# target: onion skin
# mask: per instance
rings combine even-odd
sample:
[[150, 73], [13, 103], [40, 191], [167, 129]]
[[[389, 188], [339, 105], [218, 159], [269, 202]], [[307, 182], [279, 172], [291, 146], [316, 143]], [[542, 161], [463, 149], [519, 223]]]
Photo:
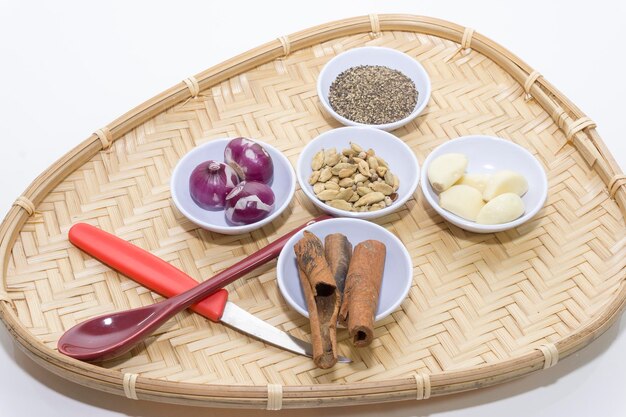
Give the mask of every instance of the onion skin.
[[271, 157], [267, 151], [258, 143], [243, 137], [238, 137], [229, 142], [224, 151], [224, 161], [235, 170], [242, 181], [254, 181], [267, 184], [273, 179], [273, 162]]
[[254, 223], [261, 220], [269, 215], [274, 207], [275, 197], [273, 192], [269, 186], [259, 182], [249, 181], [243, 181], [230, 192], [226, 198], [226, 208], [225, 213], [227, 221], [234, 225], [244, 225]]
[[239, 178], [234, 170], [229, 166], [220, 162], [211, 160], [200, 163], [192, 172], [189, 179], [189, 186], [190, 194], [194, 202], [203, 209], [210, 210], [217, 210], [225, 208], [226, 197], [240, 182]]

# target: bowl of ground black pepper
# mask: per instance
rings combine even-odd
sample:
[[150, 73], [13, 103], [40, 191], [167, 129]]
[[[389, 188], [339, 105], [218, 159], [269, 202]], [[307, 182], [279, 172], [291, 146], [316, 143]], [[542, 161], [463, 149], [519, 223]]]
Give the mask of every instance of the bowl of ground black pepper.
[[406, 54], [391, 48], [379, 47], [363, 47], [352, 49], [338, 55], [327, 63], [319, 74], [317, 85], [318, 95], [323, 106], [330, 115], [344, 125], [355, 126], [366, 126], [388, 131], [401, 127], [417, 117], [425, 108], [429, 100], [431, 91], [430, 80], [426, 71], [418, 61]]

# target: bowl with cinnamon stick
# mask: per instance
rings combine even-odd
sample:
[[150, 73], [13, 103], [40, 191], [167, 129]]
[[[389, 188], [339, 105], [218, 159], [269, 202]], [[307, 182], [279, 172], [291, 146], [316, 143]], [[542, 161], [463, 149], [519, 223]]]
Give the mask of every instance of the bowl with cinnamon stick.
[[386, 229], [374, 223], [359, 219], [338, 218], [315, 223], [296, 234], [285, 245], [277, 261], [277, 279], [279, 288], [288, 305], [310, 319], [311, 339], [314, 350], [314, 362], [321, 368], [331, 368], [337, 360], [337, 331], [347, 331], [349, 340], [356, 347], [367, 347], [376, 336], [375, 323], [388, 316], [398, 308], [407, 295], [412, 284], [413, 270], [410, 255], [400, 240]]

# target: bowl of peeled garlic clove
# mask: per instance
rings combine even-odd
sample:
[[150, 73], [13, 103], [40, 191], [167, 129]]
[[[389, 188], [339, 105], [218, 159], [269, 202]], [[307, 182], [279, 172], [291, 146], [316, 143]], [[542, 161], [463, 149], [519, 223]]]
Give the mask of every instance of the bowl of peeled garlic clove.
[[430, 153], [423, 164], [421, 183], [421, 189], [428, 203], [447, 221], [463, 229], [478, 233], [494, 233], [514, 228], [533, 218], [543, 206], [547, 197], [548, 185], [546, 173], [540, 162], [526, 149], [506, 139], [480, 135], [462, 137], [445, 142]]

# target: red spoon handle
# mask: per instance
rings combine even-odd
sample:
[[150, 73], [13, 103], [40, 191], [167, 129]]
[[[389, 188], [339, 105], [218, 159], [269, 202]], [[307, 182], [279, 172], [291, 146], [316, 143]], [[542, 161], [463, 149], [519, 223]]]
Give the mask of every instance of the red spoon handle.
[[[69, 240], [78, 247], [124, 275], [130, 277], [158, 293], [167, 297], [171, 297], [195, 287], [198, 283], [186, 274], [149, 252], [111, 234], [88, 224], [82, 223], [77, 223], [69, 230]], [[315, 222], [331, 218], [330, 216], [320, 216], [291, 231], [258, 251], [214, 276], [211, 281], [216, 283], [215, 288], [221, 288], [225, 286], [259, 266], [278, 256], [287, 240], [303, 228]], [[226, 294], [214, 293], [192, 307], [213, 321], [219, 321], [226, 301]]]

